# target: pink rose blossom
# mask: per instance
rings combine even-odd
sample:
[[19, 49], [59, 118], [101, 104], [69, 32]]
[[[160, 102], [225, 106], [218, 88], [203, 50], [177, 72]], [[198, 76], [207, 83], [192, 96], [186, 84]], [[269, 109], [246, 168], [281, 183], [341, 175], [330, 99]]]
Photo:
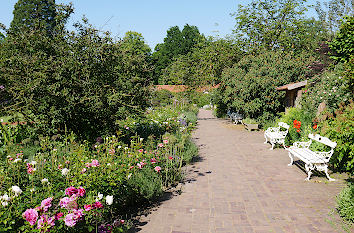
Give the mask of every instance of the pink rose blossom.
[[99, 161], [97, 160], [92, 160], [91, 165], [93, 167], [98, 167], [99, 165]]
[[164, 145], [165, 144], [168, 144], [168, 140], [163, 140]]
[[150, 160], [151, 164], [153, 164], [157, 162], [158, 161], [154, 158], [153, 158], [151, 159]]
[[65, 224], [66, 225], [70, 227], [74, 227], [76, 224], [76, 215], [74, 213], [70, 213], [66, 215], [64, 220]]
[[65, 215], [63, 214], [65, 213], [60, 212], [55, 215], [55, 219], [58, 220]]
[[103, 208], [103, 206], [101, 202], [98, 201], [96, 202], [91, 206], [94, 208]]
[[158, 147], [163, 147], [164, 146], [161, 142], [160, 144], [159, 142]]
[[90, 211], [92, 209], [92, 205], [88, 204], [89, 205], [84, 205], [85, 212], [86, 211]]
[[161, 167], [159, 166], [157, 166], [153, 169], [157, 172], [160, 172], [161, 171]]
[[65, 190], [65, 194], [69, 196], [71, 196], [78, 193], [78, 190], [74, 187], [72, 186], [70, 187]]
[[76, 201], [76, 198], [78, 198], [74, 195], [70, 197], [65, 197], [61, 199], [60, 200], [59, 205], [63, 208], [65, 208], [69, 210], [73, 209], [77, 209], [78, 205]]
[[27, 220], [25, 221], [28, 221], [30, 225], [34, 225], [36, 222], [38, 218], [38, 212], [34, 209], [27, 209], [23, 214], [22, 216]]
[[81, 174], [85, 173], [87, 170], [88, 169], [84, 168], [81, 170]]
[[143, 149], [139, 149], [138, 151], [139, 153], [143, 153], [144, 150]]
[[78, 191], [77, 194], [82, 197], [84, 196], [86, 192], [84, 188], [80, 186], [77, 190]]
[[51, 203], [53, 199], [54, 198], [51, 197], [47, 198], [43, 200], [42, 199], [41, 206], [41, 210], [42, 208], [44, 212], [47, 212], [48, 210], [52, 205]]
[[38, 221], [37, 226], [38, 229], [40, 229], [46, 226], [47, 224], [50, 227], [55, 225], [55, 217], [49, 217], [49, 219], [47, 215], [42, 215]]

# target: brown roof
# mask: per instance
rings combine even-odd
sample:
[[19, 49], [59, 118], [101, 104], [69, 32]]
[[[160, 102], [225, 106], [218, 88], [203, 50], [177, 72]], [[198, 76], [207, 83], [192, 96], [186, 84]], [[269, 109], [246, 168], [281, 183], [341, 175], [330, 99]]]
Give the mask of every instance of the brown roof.
[[303, 81], [300, 82], [287, 84], [283, 86], [279, 87], [276, 88], [276, 90], [280, 91], [287, 90], [291, 90], [306, 86], [307, 84], [307, 80]]
[[[186, 90], [187, 88], [187, 86], [183, 85], [155, 85], [152, 87], [156, 90], [167, 90], [171, 92], [182, 92]], [[198, 92], [211, 91], [209, 90], [217, 88], [221, 85], [219, 84], [212, 86], [206, 86], [198, 88], [197, 89]]]

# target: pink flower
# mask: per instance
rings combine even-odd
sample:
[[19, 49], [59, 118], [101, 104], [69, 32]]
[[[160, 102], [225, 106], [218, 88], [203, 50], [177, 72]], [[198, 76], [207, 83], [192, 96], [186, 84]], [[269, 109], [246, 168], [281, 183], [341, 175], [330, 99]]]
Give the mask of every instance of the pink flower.
[[137, 167], [140, 169], [142, 169], [142, 167], [141, 163], [137, 163]]
[[27, 173], [30, 174], [31, 174], [35, 171], [34, 168], [30, 167], [27, 169]]
[[84, 196], [86, 192], [84, 188], [80, 186], [77, 190], [78, 191], [77, 194], [82, 197]]
[[91, 206], [94, 208], [103, 208], [103, 206], [101, 202], [98, 201], [96, 202]]
[[163, 140], [164, 145], [165, 144], [168, 144], [168, 140]]
[[138, 151], [139, 153], [143, 153], [144, 150], [143, 149], [139, 149]]
[[54, 198], [51, 197], [47, 198], [43, 200], [42, 199], [41, 206], [41, 210], [42, 208], [44, 212], [47, 212], [48, 210], [52, 205], [51, 203], [53, 199]]
[[90, 211], [92, 209], [92, 205], [88, 204], [89, 205], [84, 205], [85, 212], [86, 211]]
[[22, 216], [27, 220], [25, 221], [28, 221], [30, 225], [34, 225], [36, 222], [38, 218], [38, 212], [34, 209], [27, 209], [23, 214]]
[[84, 165], [88, 168], [89, 168], [93, 165], [91, 163], [87, 163]]
[[55, 225], [55, 217], [50, 217], [49, 219], [47, 215], [42, 215], [38, 221], [37, 226], [38, 229], [40, 229], [46, 226], [47, 224], [50, 227]]
[[113, 149], [109, 149], [109, 154], [113, 155], [114, 153], [115, 155], [115, 150]]
[[153, 164], [157, 162], [158, 161], [154, 158], [153, 158], [149, 160], [151, 161], [150, 162]]
[[81, 174], [85, 173], [87, 170], [88, 169], [84, 168], [81, 170]]
[[63, 214], [65, 213], [60, 212], [55, 215], [55, 219], [58, 220], [65, 215]]
[[73, 209], [77, 209], [78, 205], [76, 201], [76, 198], [78, 198], [74, 195], [70, 197], [65, 197], [61, 199], [60, 200], [59, 205], [63, 208], [65, 208], [69, 210]]
[[74, 187], [72, 186], [70, 187], [65, 190], [65, 194], [69, 196], [71, 196], [78, 193], [78, 190]]
[[161, 171], [161, 167], [159, 166], [157, 166], [153, 169], [157, 172], [160, 172]]
[[11, 161], [14, 159], [11, 157], [8, 159]]
[[92, 160], [91, 165], [93, 167], [98, 167], [99, 165], [99, 161], [97, 160]]
[[164, 144], [160, 143], [159, 142], [158, 147], [163, 147], [163, 145]]
[[70, 161], [65, 161], [66, 164], [70, 164]]
[[171, 156], [167, 157], [171, 160], [174, 158]]
[[76, 224], [76, 215], [74, 213], [70, 213], [66, 215], [64, 220], [65, 224], [66, 225], [70, 227], [74, 227]]

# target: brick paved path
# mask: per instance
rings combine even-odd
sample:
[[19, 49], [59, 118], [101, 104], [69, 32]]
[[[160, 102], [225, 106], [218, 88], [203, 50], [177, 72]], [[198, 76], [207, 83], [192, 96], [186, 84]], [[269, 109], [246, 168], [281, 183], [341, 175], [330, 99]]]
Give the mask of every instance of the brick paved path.
[[[339, 227], [327, 222], [332, 219], [337, 220], [338, 216], [333, 212], [333, 218], [329, 214], [333, 211], [335, 204], [335, 197], [344, 185], [344, 181], [327, 182], [323, 173], [318, 176], [314, 175], [310, 182], [305, 182], [306, 174], [297, 166], [287, 167], [290, 160], [285, 149], [268, 150], [272, 146], [263, 144], [264, 140], [263, 132], [248, 132], [224, 120], [215, 119], [212, 115], [211, 111], [201, 110], [199, 114], [198, 127], [194, 134], [195, 141], [200, 148], [201, 161], [189, 167], [188, 174], [189, 181], [183, 186], [181, 195], [177, 195], [166, 201], [162, 202], [159, 207], [145, 218], [140, 220], [143, 224], [135, 231], [143, 233], [171, 233], [248, 232], [338, 232], [344, 231]], [[334, 173], [333, 178], [339, 178]]]

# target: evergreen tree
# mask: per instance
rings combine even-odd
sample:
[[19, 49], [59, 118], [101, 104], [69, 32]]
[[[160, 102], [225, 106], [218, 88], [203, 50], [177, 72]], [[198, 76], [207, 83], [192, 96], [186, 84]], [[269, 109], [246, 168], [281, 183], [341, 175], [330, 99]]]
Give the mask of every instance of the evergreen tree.
[[56, 15], [56, 7], [55, 0], [19, 0], [15, 5], [13, 13], [14, 17], [9, 29], [10, 33], [16, 33], [21, 32], [25, 30], [34, 30], [38, 29], [47, 31], [48, 34], [52, 34], [56, 25], [55, 17]]

